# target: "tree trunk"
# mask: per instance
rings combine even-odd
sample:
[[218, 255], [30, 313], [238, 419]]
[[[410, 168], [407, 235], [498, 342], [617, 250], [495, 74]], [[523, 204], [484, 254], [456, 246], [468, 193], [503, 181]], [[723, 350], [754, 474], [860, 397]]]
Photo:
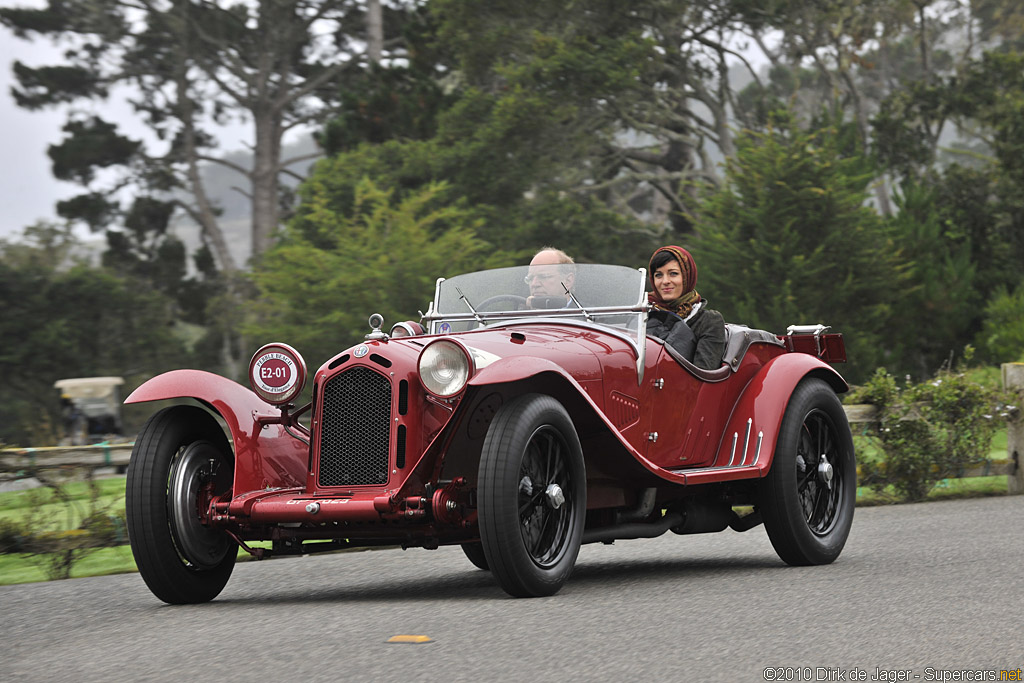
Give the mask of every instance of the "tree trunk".
[[380, 0], [368, 0], [367, 9], [367, 56], [369, 61], [373, 64], [379, 63], [382, 56], [383, 48], [383, 23], [382, 8]]
[[271, 246], [273, 236], [279, 225], [280, 215], [279, 192], [279, 171], [282, 128], [279, 115], [274, 112], [254, 112], [255, 140], [253, 164], [251, 173], [252, 197], [251, 237], [252, 241], [252, 258], [256, 259]]
[[199, 157], [194, 120], [194, 107], [189, 87], [191, 82], [188, 75], [188, 47], [190, 39], [189, 23], [187, 19], [188, 6], [183, 4], [181, 11], [186, 13], [186, 18], [181, 21], [178, 29], [183, 49], [177, 53], [178, 61], [175, 77], [175, 83], [178, 113], [182, 126], [182, 137], [189, 188], [196, 202], [189, 209], [190, 216], [198, 223], [206, 244], [211, 245], [221, 271], [230, 274], [236, 270], [235, 262], [216, 217], [216, 212], [206, 192], [199, 169]]

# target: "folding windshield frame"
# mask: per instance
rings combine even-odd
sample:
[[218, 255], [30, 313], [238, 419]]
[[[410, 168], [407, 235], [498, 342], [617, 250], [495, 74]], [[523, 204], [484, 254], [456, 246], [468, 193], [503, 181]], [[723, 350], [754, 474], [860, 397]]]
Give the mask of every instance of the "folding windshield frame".
[[[441, 328], [446, 323], [477, 322], [476, 329], [483, 329], [492, 325], [504, 327], [513, 322], [533, 324], [542, 322], [568, 324], [574, 326], [599, 326], [604, 332], [611, 333], [627, 342], [635, 350], [638, 384], [643, 380], [646, 350], [646, 323], [651, 305], [647, 302], [646, 293], [647, 270], [639, 267], [636, 271], [639, 286], [635, 303], [628, 305], [512, 311], [474, 311], [468, 310], [464, 313], [438, 313], [442, 285], [448, 278], [438, 278], [435, 285], [435, 295], [421, 321], [427, 328], [427, 334], [459, 334], [470, 330], [455, 332]], [[631, 336], [624, 327], [599, 322], [601, 317], [616, 315], [635, 315], [636, 325], [636, 337]]]

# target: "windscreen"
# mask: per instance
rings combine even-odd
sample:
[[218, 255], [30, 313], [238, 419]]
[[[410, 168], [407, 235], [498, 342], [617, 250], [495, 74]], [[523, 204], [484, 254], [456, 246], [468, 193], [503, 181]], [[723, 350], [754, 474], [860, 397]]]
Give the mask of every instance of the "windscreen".
[[583, 264], [560, 264], [540, 267], [520, 266], [463, 274], [438, 282], [431, 318], [433, 332], [457, 332], [512, 318], [551, 317], [568, 318], [619, 327], [629, 327], [635, 324], [644, 300], [645, 271], [621, 266]]

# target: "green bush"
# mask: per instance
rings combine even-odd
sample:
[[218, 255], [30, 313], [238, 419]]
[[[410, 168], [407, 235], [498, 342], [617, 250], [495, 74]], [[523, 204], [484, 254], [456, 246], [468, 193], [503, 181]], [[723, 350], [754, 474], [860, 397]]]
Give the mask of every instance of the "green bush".
[[[866, 456], [860, 460], [861, 484], [881, 493], [891, 486], [899, 499], [910, 502], [923, 500], [939, 481], [961, 475], [966, 468], [984, 463], [988, 456], [992, 438], [1006, 416], [1002, 392], [971, 380], [963, 371], [946, 366], [930, 380], [915, 385], [907, 378], [902, 385], [884, 369], [880, 368], [864, 386], [850, 394], [848, 403], [873, 403], [879, 411], [877, 428], [869, 430], [860, 437], [867, 440], [872, 448], [860, 449]], [[969, 346], [964, 359], [970, 360], [971, 350]]]
[[20, 526], [12, 520], [0, 518], [0, 554], [22, 552], [25, 544], [25, 538]]
[[1004, 288], [999, 289], [991, 296], [985, 309], [985, 318], [983, 328], [977, 338], [980, 350], [992, 362], [1013, 362], [1024, 358], [1024, 284], [1011, 293]]
[[[91, 470], [86, 472], [84, 482], [78, 480], [79, 473], [52, 472], [39, 468], [31, 468], [25, 472], [36, 477], [43, 486], [22, 492], [9, 512], [16, 516], [0, 517], [0, 554], [18, 554], [38, 566], [49, 580], [68, 578], [76, 564], [99, 549], [127, 544], [123, 495], [110, 497], [109, 492], [111, 486], [102, 484], [93, 478]], [[123, 488], [123, 482], [113, 488]]]

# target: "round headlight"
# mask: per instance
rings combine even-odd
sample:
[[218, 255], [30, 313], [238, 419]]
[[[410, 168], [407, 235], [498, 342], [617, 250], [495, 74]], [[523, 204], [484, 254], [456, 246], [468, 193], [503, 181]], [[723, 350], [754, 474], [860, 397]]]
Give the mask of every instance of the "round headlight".
[[421, 382], [428, 391], [435, 395], [447, 398], [460, 392], [469, 380], [472, 366], [471, 361], [465, 349], [454, 341], [442, 339], [429, 344], [420, 354], [418, 368]]
[[287, 344], [273, 343], [264, 346], [257, 351], [250, 362], [249, 371], [250, 384], [254, 392], [267, 402], [276, 405], [282, 405], [291, 402], [301, 391], [306, 380], [306, 365], [300, 354]]

